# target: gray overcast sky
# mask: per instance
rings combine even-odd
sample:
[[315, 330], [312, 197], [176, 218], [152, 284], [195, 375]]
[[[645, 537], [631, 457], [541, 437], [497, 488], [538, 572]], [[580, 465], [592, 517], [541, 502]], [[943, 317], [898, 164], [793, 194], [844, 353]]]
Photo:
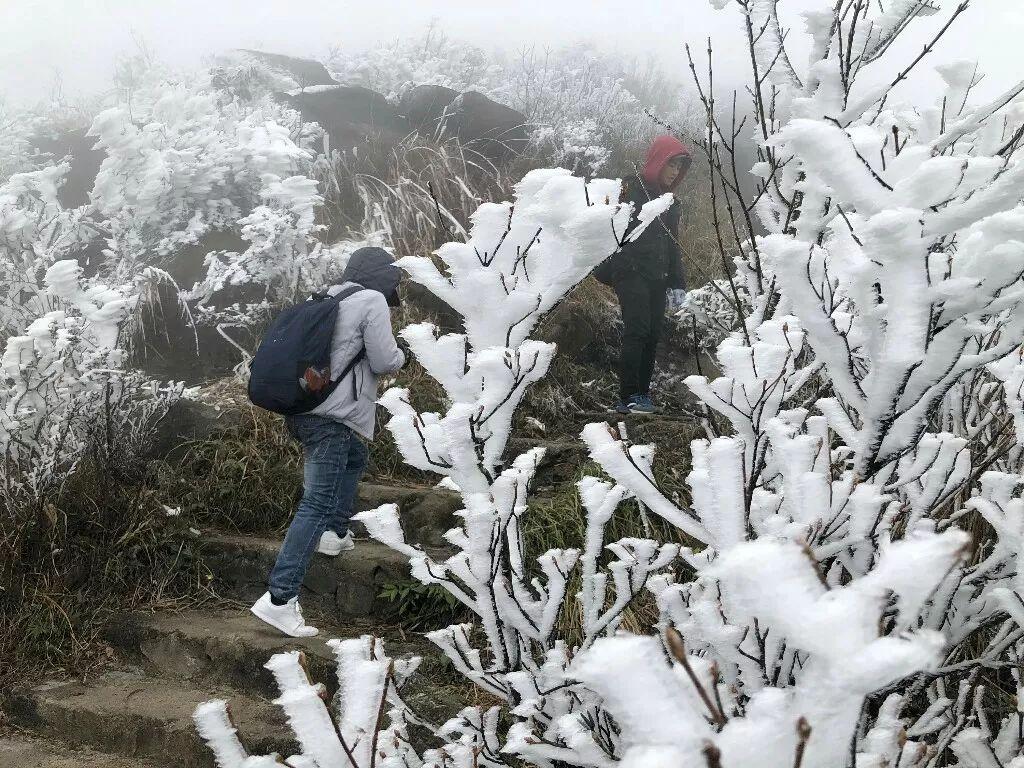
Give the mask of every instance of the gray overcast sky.
[[[189, 68], [198, 65], [204, 56], [234, 47], [256, 47], [295, 55], [318, 56], [334, 45], [354, 51], [379, 40], [420, 33], [433, 18], [451, 37], [512, 51], [527, 43], [556, 46], [583, 40], [630, 55], [654, 54], [666, 68], [686, 77], [683, 42], [700, 46], [709, 34], [716, 40], [716, 68], [720, 82], [738, 82], [746, 67], [735, 11], [716, 12], [703, 0], [363, 0], [7, 0], [0, 0], [0, 95], [17, 104], [46, 98], [59, 72], [66, 96], [108, 88], [115, 58], [134, 50], [133, 38], [143, 40], [168, 66]], [[958, 58], [978, 59], [988, 76], [982, 92], [993, 95], [1024, 75], [1020, 50], [1024, 36], [1024, 0], [973, 0], [971, 9], [933, 57], [931, 64]], [[945, 11], [938, 17], [918, 22], [903, 46], [903, 54], [910, 57], [954, 6], [954, 0], [941, 0]], [[802, 31], [798, 10], [832, 4], [830, 0], [781, 0], [796, 35]]]

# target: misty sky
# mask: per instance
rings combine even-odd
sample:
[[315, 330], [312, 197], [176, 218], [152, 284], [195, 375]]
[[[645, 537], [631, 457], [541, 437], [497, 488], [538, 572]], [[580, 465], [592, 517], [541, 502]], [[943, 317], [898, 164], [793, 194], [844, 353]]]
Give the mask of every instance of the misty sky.
[[[99, 92], [108, 87], [116, 57], [134, 52], [137, 40], [144, 42], [164, 63], [174, 68], [198, 67], [204, 56], [235, 47], [249, 47], [309, 57], [324, 55], [332, 46], [355, 51], [379, 40], [421, 33], [432, 20], [452, 37], [512, 52], [523, 45], [558, 46], [583, 40], [629, 56], [655, 55], [665, 68], [686, 76], [683, 44], [688, 41], [702, 49], [709, 34], [717, 41], [716, 71], [721, 82], [739, 82], [746, 65], [734, 11], [714, 12], [705, 0], [505, 0], [501, 2], [458, 0], [113, 0], [0, 0], [0, 95], [17, 104], [46, 99], [59, 78], [66, 96]], [[972, 8], [933, 56], [932, 64], [959, 58], [977, 59], [988, 76], [981, 92], [994, 95], [1024, 76], [1020, 50], [1024, 40], [1024, 0], [973, 0]], [[954, 0], [943, 0], [944, 14], [917, 23], [902, 48], [900, 61], [909, 60], [952, 9]], [[796, 13], [802, 9], [832, 4], [832, 0], [783, 0], [781, 5], [798, 36], [802, 28]]]

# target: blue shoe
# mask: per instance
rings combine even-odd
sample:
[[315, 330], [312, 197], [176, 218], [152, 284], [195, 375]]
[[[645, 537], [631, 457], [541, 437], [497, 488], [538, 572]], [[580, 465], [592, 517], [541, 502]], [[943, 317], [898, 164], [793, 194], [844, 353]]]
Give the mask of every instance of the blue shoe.
[[656, 409], [650, 397], [643, 395], [635, 395], [629, 399], [628, 404], [629, 412], [636, 414], [654, 414]]
[[643, 398], [645, 405], [649, 407], [652, 413], [662, 413], [664, 410], [663, 406], [659, 405], [655, 403], [650, 395], [644, 395]]
[[613, 407], [613, 411], [621, 415], [627, 415], [631, 413], [630, 407], [628, 403], [620, 400]]

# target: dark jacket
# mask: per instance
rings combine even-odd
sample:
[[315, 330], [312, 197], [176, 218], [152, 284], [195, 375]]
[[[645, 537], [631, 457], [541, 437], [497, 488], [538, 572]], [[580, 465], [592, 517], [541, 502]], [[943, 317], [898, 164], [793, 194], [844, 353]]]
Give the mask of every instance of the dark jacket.
[[[597, 273], [598, 279], [612, 285], [633, 277], [639, 277], [651, 281], [664, 282], [666, 288], [686, 288], [682, 255], [677, 238], [681, 212], [679, 200], [674, 200], [670, 208], [650, 224], [635, 242], [626, 242], [620, 250], [599, 267]], [[644, 204], [660, 195], [639, 176], [634, 176], [623, 182], [622, 202], [632, 202], [634, 210], [634, 215], [627, 230], [627, 234], [639, 223], [636, 215]]]

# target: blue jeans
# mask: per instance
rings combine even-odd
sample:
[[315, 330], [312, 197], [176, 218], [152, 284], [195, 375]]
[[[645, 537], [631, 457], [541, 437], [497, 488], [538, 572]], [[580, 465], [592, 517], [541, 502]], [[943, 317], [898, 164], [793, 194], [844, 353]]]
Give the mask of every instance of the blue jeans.
[[304, 451], [304, 472], [303, 495], [286, 535], [269, 578], [269, 592], [280, 600], [289, 600], [298, 595], [312, 556], [322, 534], [329, 529], [342, 536], [347, 534], [359, 480], [367, 464], [368, 451], [361, 439], [348, 426], [320, 416], [302, 415], [285, 418], [290, 434], [302, 443]]

